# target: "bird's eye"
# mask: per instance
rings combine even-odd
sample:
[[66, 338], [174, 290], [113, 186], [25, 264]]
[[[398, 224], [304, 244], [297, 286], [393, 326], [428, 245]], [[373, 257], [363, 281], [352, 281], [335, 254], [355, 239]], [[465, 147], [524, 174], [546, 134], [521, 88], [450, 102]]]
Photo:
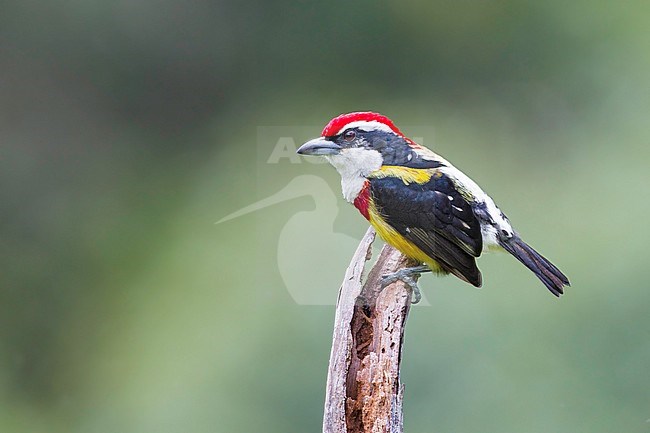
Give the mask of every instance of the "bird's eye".
[[343, 137], [345, 140], [349, 142], [355, 139], [356, 137], [356, 132], [353, 130], [348, 130], [344, 132]]

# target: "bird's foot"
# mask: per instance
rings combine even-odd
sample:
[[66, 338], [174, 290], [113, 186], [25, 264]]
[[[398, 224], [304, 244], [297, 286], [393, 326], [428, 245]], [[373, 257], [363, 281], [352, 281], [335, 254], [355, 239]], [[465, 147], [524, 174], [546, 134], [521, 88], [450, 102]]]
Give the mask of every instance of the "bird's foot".
[[420, 276], [421, 273], [427, 272], [431, 271], [429, 267], [425, 265], [405, 268], [393, 273], [382, 276], [381, 281], [382, 289], [391, 284], [399, 280], [403, 282], [411, 291], [413, 297], [412, 304], [416, 304], [420, 302], [422, 296], [415, 278]]

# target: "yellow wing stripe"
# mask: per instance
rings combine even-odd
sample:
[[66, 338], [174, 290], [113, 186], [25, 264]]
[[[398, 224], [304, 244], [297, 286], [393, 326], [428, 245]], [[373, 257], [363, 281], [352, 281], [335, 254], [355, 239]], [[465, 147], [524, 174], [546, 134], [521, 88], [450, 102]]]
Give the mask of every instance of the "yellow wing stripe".
[[415, 183], [422, 184], [428, 182], [434, 174], [436, 170], [426, 169], [419, 169], [397, 166], [384, 166], [370, 173], [369, 177], [374, 178], [396, 177], [402, 180], [406, 184]]

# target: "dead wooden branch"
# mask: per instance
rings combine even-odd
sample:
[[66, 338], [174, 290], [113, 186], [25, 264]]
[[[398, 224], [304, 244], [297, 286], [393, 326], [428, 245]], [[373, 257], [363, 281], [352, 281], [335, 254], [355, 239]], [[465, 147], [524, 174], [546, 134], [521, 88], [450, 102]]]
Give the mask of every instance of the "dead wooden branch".
[[375, 264], [369, 273], [366, 283], [362, 283], [365, 264], [371, 257], [371, 246], [375, 238], [375, 233], [371, 227], [363, 238], [346, 272], [340, 291], [336, 309], [332, 348], [327, 381], [323, 433], [403, 432], [402, 405], [403, 387], [400, 382], [399, 375], [404, 329], [411, 302], [411, 291], [400, 281], [381, 289], [380, 278], [401, 268], [415, 264], [390, 246], [384, 246]]

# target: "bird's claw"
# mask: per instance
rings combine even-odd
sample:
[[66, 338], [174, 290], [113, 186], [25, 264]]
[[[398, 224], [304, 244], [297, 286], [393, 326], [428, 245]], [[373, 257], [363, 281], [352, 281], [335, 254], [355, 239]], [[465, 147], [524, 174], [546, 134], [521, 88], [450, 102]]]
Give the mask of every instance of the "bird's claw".
[[420, 276], [420, 272], [415, 271], [411, 268], [405, 268], [390, 274], [385, 275], [381, 277], [381, 285], [382, 289], [398, 280], [403, 282], [412, 292], [412, 304], [416, 304], [420, 302], [422, 296], [414, 276]]

